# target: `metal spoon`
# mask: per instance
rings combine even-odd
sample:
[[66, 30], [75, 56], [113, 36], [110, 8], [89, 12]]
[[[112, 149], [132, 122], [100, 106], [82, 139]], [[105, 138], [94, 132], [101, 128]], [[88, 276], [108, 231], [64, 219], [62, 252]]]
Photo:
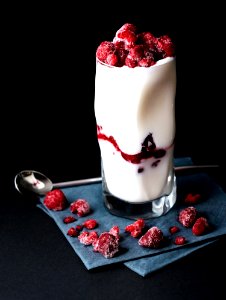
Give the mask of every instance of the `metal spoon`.
[[[55, 188], [61, 188], [88, 184], [102, 182], [102, 177], [91, 178], [71, 181], [56, 183], [55, 184], [47, 177], [43, 174], [39, 172], [32, 170], [23, 170], [16, 175], [14, 181], [15, 186], [18, 191], [22, 194], [26, 194], [45, 195], [49, 191]], [[190, 166], [179, 166], [174, 168], [175, 172], [184, 171], [192, 169], [196, 170], [209, 169], [220, 167], [217, 165], [192, 165]]]

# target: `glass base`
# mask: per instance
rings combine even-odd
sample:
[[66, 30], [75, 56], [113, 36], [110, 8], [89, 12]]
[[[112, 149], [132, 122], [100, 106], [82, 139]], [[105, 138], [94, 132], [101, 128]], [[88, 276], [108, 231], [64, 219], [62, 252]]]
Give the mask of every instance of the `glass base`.
[[105, 206], [110, 213], [114, 215], [130, 219], [138, 220], [136, 219], [140, 218], [147, 219], [159, 217], [167, 213], [174, 205], [176, 201], [177, 191], [176, 181], [176, 177], [174, 174], [174, 179], [172, 191], [169, 195], [166, 195], [154, 200], [149, 201], [144, 203], [130, 203], [120, 199], [114, 196], [107, 191], [105, 184], [103, 180], [103, 197]]

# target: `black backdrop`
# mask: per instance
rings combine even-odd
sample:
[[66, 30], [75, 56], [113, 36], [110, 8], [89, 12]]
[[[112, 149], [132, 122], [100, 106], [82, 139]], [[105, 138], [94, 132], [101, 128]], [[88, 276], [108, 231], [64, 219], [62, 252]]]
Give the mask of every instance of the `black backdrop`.
[[[177, 51], [177, 83], [176, 114], [177, 126], [175, 156], [189, 155], [201, 162], [223, 162], [223, 155], [225, 148], [223, 144], [223, 88], [223, 78], [220, 74], [223, 52], [221, 32], [221, 24], [222, 20], [219, 16], [220, 8], [216, 12], [212, 8], [199, 12], [196, 7], [162, 5], [141, 8], [132, 14], [115, 13], [116, 8], [106, 14], [96, 8], [94, 13], [90, 14], [84, 9], [56, 6], [50, 7], [34, 6], [30, 7], [12, 6], [5, 11], [6, 16], [4, 24], [6, 42], [4, 43], [6, 68], [3, 75], [3, 97], [4, 107], [2, 111], [1, 129], [3, 138], [3, 152], [7, 158], [7, 165], [13, 166], [12, 172], [7, 170], [9, 180], [19, 169], [32, 168], [47, 173], [54, 181], [96, 176], [100, 174], [99, 150], [96, 140], [96, 132], [93, 105], [94, 98], [95, 52], [99, 43], [104, 40], [111, 40], [117, 29], [127, 22], [135, 23], [141, 31], [148, 30], [158, 35], [169, 34], [175, 42]], [[216, 14], [218, 19], [212, 20]]]

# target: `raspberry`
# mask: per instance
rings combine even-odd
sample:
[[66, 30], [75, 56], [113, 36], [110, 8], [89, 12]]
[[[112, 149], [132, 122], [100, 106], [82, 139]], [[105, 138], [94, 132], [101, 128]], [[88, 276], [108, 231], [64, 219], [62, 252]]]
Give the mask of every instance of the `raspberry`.
[[138, 240], [138, 244], [141, 246], [151, 248], [159, 248], [164, 238], [163, 233], [157, 226], [153, 226]]
[[197, 236], [201, 235], [208, 229], [209, 225], [207, 219], [203, 217], [199, 217], [195, 222], [192, 228], [192, 233]]
[[72, 237], [76, 237], [80, 234], [79, 233], [76, 229], [77, 228], [72, 227], [68, 229], [67, 234], [68, 235]]
[[65, 194], [60, 189], [56, 189], [48, 192], [47, 193], [44, 199], [44, 205], [49, 209], [55, 211], [59, 211], [64, 210], [67, 204], [67, 200]]
[[157, 46], [158, 50], [162, 52], [163, 53], [163, 57], [165, 57], [170, 56], [168, 57], [174, 56], [175, 50], [175, 49], [174, 45], [171, 39], [168, 35], [164, 35], [160, 37], [159, 37], [157, 41]]
[[120, 238], [120, 236], [119, 231], [120, 233], [119, 227], [115, 225], [115, 226], [112, 227], [109, 231], [109, 233], [115, 236], [118, 241]]
[[119, 242], [118, 238], [109, 232], [102, 232], [99, 237], [93, 244], [93, 249], [95, 252], [99, 252], [101, 254], [106, 258], [112, 258], [119, 250]]
[[142, 233], [143, 228], [145, 227], [145, 223], [143, 219], [139, 219], [134, 222], [135, 223], [130, 224], [125, 227], [125, 232], [130, 232], [130, 235], [133, 237], [137, 237], [141, 235]]
[[78, 199], [76, 200], [70, 204], [70, 211], [73, 213], [78, 213], [76, 214], [80, 217], [87, 215], [90, 211], [90, 206], [88, 202], [84, 199]]
[[93, 228], [97, 227], [98, 224], [96, 220], [94, 219], [89, 219], [87, 220], [83, 223], [83, 226], [88, 229], [95, 229]]
[[105, 41], [101, 43], [98, 47], [96, 51], [96, 57], [101, 61], [105, 63], [108, 56], [110, 54], [114, 53], [115, 49], [115, 45], [111, 42], [107, 41]]
[[184, 202], [188, 204], [194, 204], [198, 202], [200, 200], [201, 196], [200, 194], [194, 194], [190, 193], [186, 195]]
[[97, 48], [96, 55], [97, 59], [107, 64], [112, 66], [119, 67], [126, 66], [130, 68], [141, 67], [149, 67], [155, 64], [157, 61], [166, 57], [171, 57], [175, 55], [175, 46], [171, 38], [167, 35], [163, 35], [159, 37], [154, 36], [151, 32], [145, 32], [137, 33], [137, 29], [135, 25], [130, 23], [126, 23], [117, 30], [115, 35], [112, 41], [105, 41], [101, 43]]
[[169, 232], [172, 234], [174, 234], [179, 231], [179, 227], [175, 226], [171, 226], [169, 229]]
[[174, 241], [174, 244], [178, 245], [182, 245], [186, 243], [186, 240], [184, 236], [177, 236]]
[[98, 239], [98, 235], [96, 231], [92, 231], [88, 232], [86, 231], [82, 231], [84, 232], [81, 232], [79, 236], [78, 237], [78, 238], [80, 242], [81, 243], [85, 245], [90, 245]]
[[75, 229], [78, 231], [81, 231], [83, 229], [83, 225], [76, 225]]
[[77, 220], [72, 216], [68, 216], [64, 218], [63, 221], [65, 224], [71, 223]]
[[189, 228], [187, 227], [192, 227], [196, 219], [197, 215], [197, 211], [195, 207], [191, 206], [182, 210], [179, 214], [179, 221], [183, 226]]

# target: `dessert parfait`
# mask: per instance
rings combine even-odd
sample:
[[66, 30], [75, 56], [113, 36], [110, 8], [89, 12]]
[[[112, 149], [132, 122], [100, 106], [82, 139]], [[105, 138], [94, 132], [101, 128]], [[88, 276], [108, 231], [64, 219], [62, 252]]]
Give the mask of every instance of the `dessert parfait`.
[[176, 201], [176, 179], [173, 166], [173, 161], [175, 130], [175, 109], [176, 75], [175, 47], [171, 38], [167, 35], [157, 37], [150, 32], [139, 32], [134, 24], [125, 23], [116, 33], [111, 41], [104, 41], [97, 47], [96, 54], [95, 97], [94, 105], [97, 128], [97, 136], [100, 149], [102, 169], [103, 191], [104, 203], [111, 213], [121, 216], [135, 219], [140, 217], [145, 218], [157, 217], [166, 214]]

